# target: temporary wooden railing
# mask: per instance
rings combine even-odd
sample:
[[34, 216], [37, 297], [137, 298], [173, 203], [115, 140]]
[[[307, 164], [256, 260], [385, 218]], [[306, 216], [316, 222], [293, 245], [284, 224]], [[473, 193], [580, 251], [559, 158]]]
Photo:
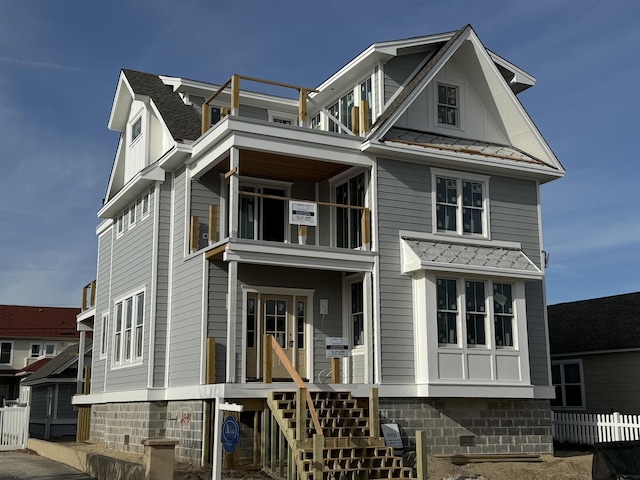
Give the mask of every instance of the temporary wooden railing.
[[[218, 222], [218, 205], [209, 205], [209, 212], [208, 237], [209, 244], [213, 243], [218, 240], [218, 230], [217, 226]], [[192, 253], [196, 252], [199, 248], [199, 216], [191, 216], [189, 234], [189, 251]]]
[[272, 351], [279, 358], [287, 372], [298, 388], [303, 388], [305, 391], [306, 402], [315, 428], [316, 434], [322, 434], [322, 430], [317, 413], [315, 409], [311, 395], [305, 384], [283, 350], [278, 343], [273, 335], [264, 335], [263, 373], [263, 379], [264, 383], [272, 383]]
[[[361, 221], [362, 243], [363, 246], [369, 245], [371, 240], [370, 223], [370, 210], [368, 207], [348, 205], [328, 202], [306, 200], [263, 194], [255, 192], [241, 191], [239, 195], [246, 196], [256, 197], [279, 200], [287, 202], [298, 202], [313, 203], [319, 206], [325, 206], [335, 208], [339, 208], [351, 210], [361, 211]], [[306, 235], [306, 228], [301, 231]]]
[[235, 74], [226, 82], [212, 95], [203, 103], [202, 110], [202, 133], [205, 133], [210, 127], [210, 109], [208, 108], [213, 100], [230, 86], [231, 88], [231, 115], [237, 115], [240, 107], [240, 80], [244, 80], [254, 82], [291, 89], [295, 89], [298, 93], [298, 117], [299, 125], [305, 126], [307, 121], [307, 95], [311, 92], [317, 92], [317, 90], [289, 84]]
[[82, 296], [82, 311], [92, 308], [95, 304], [96, 280], [94, 280], [83, 287]]

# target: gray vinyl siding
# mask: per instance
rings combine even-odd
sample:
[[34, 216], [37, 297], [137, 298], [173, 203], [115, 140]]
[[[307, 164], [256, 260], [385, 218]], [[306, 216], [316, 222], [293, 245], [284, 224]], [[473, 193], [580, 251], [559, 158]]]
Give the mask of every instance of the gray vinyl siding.
[[388, 102], [393, 95], [404, 83], [425, 57], [425, 53], [417, 53], [413, 54], [392, 57], [384, 66], [384, 103]]
[[525, 282], [525, 293], [529, 355], [531, 378], [531, 384], [541, 386], [548, 386], [550, 383], [548, 377], [548, 356], [546, 334], [544, 311], [545, 308], [544, 301], [542, 280], [538, 281]]
[[168, 320], [169, 286], [170, 242], [171, 220], [171, 181], [166, 181], [155, 192], [155, 206], [159, 209], [158, 242], [157, 275], [155, 329], [155, 338], [152, 383], [154, 387], [160, 387], [164, 385], [166, 366], [167, 326]]
[[415, 382], [412, 282], [411, 277], [400, 274], [400, 257], [399, 230], [429, 232], [431, 223], [430, 192], [430, 171], [422, 165], [383, 159], [378, 159], [378, 233], [380, 256], [379, 270], [380, 293], [380, 338], [382, 363], [381, 370], [383, 383], [411, 383]]
[[208, 302], [207, 329], [207, 337], [211, 338], [215, 338], [216, 349], [215, 354], [215, 375], [216, 383], [223, 383], [226, 379], [227, 329], [227, 320], [226, 295], [228, 290], [227, 267], [226, 262], [214, 261], [209, 264]]
[[537, 184], [533, 181], [493, 176], [490, 180], [490, 202], [491, 236], [493, 240], [509, 241], [521, 243], [523, 252], [540, 268], [540, 254], [539, 227], [537, 201]]
[[[331, 368], [331, 361], [326, 356], [326, 337], [343, 337], [342, 324], [342, 277], [339, 272], [286, 268], [240, 264], [238, 271], [239, 286], [260, 287], [274, 287], [310, 289], [314, 290], [313, 301], [313, 312], [314, 318], [309, 320], [313, 322], [313, 351], [314, 365], [313, 378], [316, 378], [319, 372], [324, 369]], [[328, 314], [323, 318], [319, 313], [319, 299], [328, 299]], [[241, 353], [242, 332], [239, 333], [238, 338], [237, 353]], [[238, 312], [244, 312], [244, 308], [239, 299]], [[242, 319], [239, 315], [238, 322], [239, 330], [242, 324]]]
[[[113, 333], [114, 320], [113, 303], [138, 293], [143, 289], [145, 294], [143, 338], [143, 358], [141, 364], [129, 365], [109, 369], [107, 376], [107, 391], [130, 390], [136, 390], [147, 385], [149, 353], [149, 332], [152, 292], [153, 230], [154, 206], [150, 205], [150, 214], [143, 219], [138, 207], [137, 221], [134, 227], [130, 227], [127, 216], [125, 223], [124, 233], [119, 237], [113, 238], [112, 276], [110, 306], [110, 321]], [[107, 360], [108, 364], [112, 363], [113, 343], [113, 338], [109, 338], [111, 343]]]
[[239, 114], [240, 116], [254, 119], [268, 121], [269, 118], [267, 109], [246, 105], [242, 105], [242, 101], [239, 110]]
[[203, 261], [201, 255], [185, 258], [186, 244], [186, 234], [188, 230], [189, 221], [185, 218], [186, 184], [184, 167], [175, 175], [174, 198], [174, 210], [173, 252], [172, 295], [169, 340], [169, 355], [167, 360], [169, 372], [169, 386], [199, 384], [201, 380], [200, 374], [202, 339], [202, 317]]
[[590, 355], [582, 356], [585, 389], [586, 407], [589, 412], [606, 412], [615, 411], [625, 414], [638, 414], [640, 402], [640, 351]]
[[[111, 227], [98, 237], [98, 256], [96, 286], [96, 317], [94, 320], [92, 369], [91, 374], [91, 393], [99, 393], [104, 391], [104, 381], [105, 371], [109, 357], [105, 359], [100, 358], [101, 349], [102, 323], [102, 317], [104, 313], [109, 313], [109, 326], [111, 326], [110, 303], [109, 299], [110, 289], [111, 252], [113, 229]], [[111, 346], [112, 339], [111, 330], [107, 334], [107, 352], [111, 351]]]

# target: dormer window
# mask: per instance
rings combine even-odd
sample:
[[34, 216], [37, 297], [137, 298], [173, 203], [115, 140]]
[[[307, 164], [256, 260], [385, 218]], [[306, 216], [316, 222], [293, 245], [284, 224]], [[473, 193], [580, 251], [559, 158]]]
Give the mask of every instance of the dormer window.
[[437, 109], [437, 118], [438, 124], [443, 125], [458, 127], [460, 126], [459, 119], [459, 94], [458, 87], [444, 84], [438, 84], [437, 91], [437, 98], [438, 102]]
[[140, 116], [135, 122], [132, 126], [131, 135], [131, 142], [133, 143], [141, 134], [142, 127], [141, 122], [142, 124], [142, 119]]

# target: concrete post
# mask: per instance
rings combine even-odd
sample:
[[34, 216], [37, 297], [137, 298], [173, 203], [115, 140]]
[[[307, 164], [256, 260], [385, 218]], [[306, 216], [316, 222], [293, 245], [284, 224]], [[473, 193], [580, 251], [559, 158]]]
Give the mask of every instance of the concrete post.
[[174, 456], [175, 446], [179, 443], [177, 440], [163, 439], [148, 439], [141, 442], [144, 446], [143, 462], [144, 476], [144, 480], [173, 480], [174, 470]]

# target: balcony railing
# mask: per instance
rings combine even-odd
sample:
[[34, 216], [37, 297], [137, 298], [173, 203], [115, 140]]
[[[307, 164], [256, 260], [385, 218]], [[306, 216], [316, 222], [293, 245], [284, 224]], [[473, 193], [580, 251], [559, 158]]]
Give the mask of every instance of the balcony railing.
[[95, 305], [96, 280], [94, 280], [82, 288], [82, 300], [81, 307], [83, 311], [93, 308]]
[[[302, 200], [241, 190], [240, 196], [249, 199], [265, 199], [283, 202], [282, 207], [266, 212], [262, 209], [262, 218], [254, 213], [258, 210], [253, 204], [245, 203], [246, 208], [241, 207], [238, 238], [271, 241], [278, 241], [282, 243], [297, 243], [301, 245], [313, 245], [327, 247], [368, 250], [371, 244], [370, 209], [363, 206], [355, 206], [326, 202]], [[218, 224], [218, 205], [210, 205], [208, 224], [202, 223], [197, 216], [192, 216], [190, 226], [190, 251], [193, 253], [206, 246], [216, 243], [221, 237]], [[270, 236], [264, 232], [270, 215], [278, 216], [277, 220], [284, 223], [283, 229]], [[291, 212], [293, 207], [299, 207], [312, 206], [309, 210], [300, 212], [287, 216], [285, 212]], [[206, 242], [202, 240], [203, 229], [201, 225], [207, 225]], [[315, 216], [314, 222], [300, 222], [300, 217], [310, 219]], [[312, 227], [304, 223], [316, 223]]]
[[298, 94], [298, 126], [310, 128], [307, 112], [307, 103], [310, 102], [316, 106], [319, 111], [323, 113], [326, 118], [342, 132], [352, 135], [362, 135], [368, 132], [370, 127], [369, 106], [367, 100], [361, 100], [359, 106], [353, 106], [351, 111], [352, 127], [348, 127], [325, 108], [309, 97], [309, 93], [317, 93], [318, 90], [289, 84], [235, 74], [202, 104], [202, 134], [206, 133], [211, 126], [210, 103], [226, 90], [230, 88], [230, 106], [221, 108], [221, 118], [228, 115], [235, 116], [239, 114], [240, 104], [240, 81], [243, 80], [296, 90]]

